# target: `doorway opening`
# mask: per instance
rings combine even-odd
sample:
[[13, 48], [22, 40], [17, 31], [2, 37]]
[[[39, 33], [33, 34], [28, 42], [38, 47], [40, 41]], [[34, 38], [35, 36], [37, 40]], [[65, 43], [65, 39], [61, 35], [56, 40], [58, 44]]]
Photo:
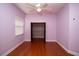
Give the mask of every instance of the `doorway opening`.
[[31, 24], [31, 42], [38, 41], [40, 41], [45, 42], [46, 40], [46, 23], [44, 22], [45, 23], [41, 22], [39, 23], [35, 22], [37, 23], [33, 22]]

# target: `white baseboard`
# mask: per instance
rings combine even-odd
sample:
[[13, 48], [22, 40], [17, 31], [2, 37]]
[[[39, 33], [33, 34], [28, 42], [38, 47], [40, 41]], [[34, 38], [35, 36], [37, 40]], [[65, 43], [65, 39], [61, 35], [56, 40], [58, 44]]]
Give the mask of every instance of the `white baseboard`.
[[63, 46], [62, 44], [57, 41], [56, 41], [66, 52], [71, 54], [75, 56], [79, 56], [79, 53], [74, 51], [72, 51]]
[[11, 52], [14, 50], [24, 42], [24, 40], [22, 41], [12, 48], [0, 56], [6, 56]]
[[69, 53], [69, 50], [63, 45], [57, 41], [56, 41], [65, 51]]
[[56, 42], [56, 40], [46, 40], [46, 42]]
[[[46, 42], [56, 42], [56, 40], [46, 40]], [[31, 42], [31, 40], [26, 40], [26, 39], [23, 41]]]
[[23, 41], [31, 42], [31, 40], [24, 39], [26, 40]]
[[74, 51], [68, 50], [69, 53], [75, 56], [79, 56], [79, 53]]

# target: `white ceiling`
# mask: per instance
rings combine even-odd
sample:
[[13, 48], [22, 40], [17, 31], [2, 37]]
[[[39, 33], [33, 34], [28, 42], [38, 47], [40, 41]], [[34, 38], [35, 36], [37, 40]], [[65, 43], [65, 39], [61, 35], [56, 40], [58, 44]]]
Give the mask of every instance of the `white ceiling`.
[[[60, 9], [64, 7], [65, 3], [41, 3], [41, 7], [42, 11], [40, 13], [48, 13], [46, 14], [50, 13], [48, 14], [55, 13], [53, 14], [57, 13]], [[37, 8], [34, 6], [38, 3], [16, 3], [15, 5], [18, 7], [27, 14], [33, 14], [38, 13], [36, 10]], [[44, 6], [43, 7], [43, 5], [44, 5]]]

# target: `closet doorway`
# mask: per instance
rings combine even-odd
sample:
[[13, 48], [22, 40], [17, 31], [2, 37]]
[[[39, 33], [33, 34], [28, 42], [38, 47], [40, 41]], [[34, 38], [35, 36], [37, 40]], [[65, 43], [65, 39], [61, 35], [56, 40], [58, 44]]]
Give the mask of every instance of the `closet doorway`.
[[37, 23], [33, 22], [31, 24], [31, 42], [32, 42], [36, 40], [37, 41], [41, 41], [45, 42], [46, 40], [46, 23], [41, 22], [39, 23], [35, 22]]

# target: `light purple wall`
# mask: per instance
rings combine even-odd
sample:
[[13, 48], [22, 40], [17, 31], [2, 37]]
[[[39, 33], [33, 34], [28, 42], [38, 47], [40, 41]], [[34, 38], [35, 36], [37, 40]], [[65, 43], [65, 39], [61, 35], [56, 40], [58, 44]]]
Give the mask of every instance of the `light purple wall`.
[[12, 48], [13, 47], [20, 42], [24, 40], [24, 35], [21, 35], [16, 37], [15, 34], [15, 17], [18, 16], [22, 17], [24, 20], [24, 15], [25, 17], [24, 13], [14, 6], [15, 5], [9, 4], [0, 4], [0, 55], [4, 54], [6, 52]]
[[[56, 32], [57, 36], [57, 41], [61, 43], [63, 45], [65, 45], [63, 46], [70, 50], [75, 52], [79, 53], [79, 12], [78, 14], [79, 10], [79, 2], [78, 4], [76, 3], [70, 3], [72, 4], [66, 4], [68, 5], [64, 6], [63, 10], [62, 8], [61, 11], [60, 10], [58, 14], [57, 12], [57, 21], [56, 25], [57, 25], [56, 29], [58, 30], [56, 30], [57, 34]], [[75, 17], [75, 21], [74, 19]]]
[[[70, 49], [71, 50], [77, 52], [79, 52], [79, 2], [78, 4], [76, 3], [72, 3], [74, 4], [69, 4], [70, 10], [69, 9], [70, 13], [70, 41], [69, 39], [70, 43], [69, 45]], [[75, 20], [72, 19], [75, 18]]]
[[46, 41], [51, 41], [56, 40], [56, 15], [49, 14], [47, 15], [42, 15], [34, 14], [32, 15], [27, 15], [25, 21], [26, 19], [25, 30], [25, 40], [27, 41], [31, 41], [31, 30], [30, 23], [33, 22], [46, 22]]
[[68, 48], [69, 44], [69, 7], [67, 3], [57, 14], [57, 18], [56, 23], [57, 21], [56, 26], [57, 31], [56, 29], [57, 38], [57, 41], [63, 45], [67, 48]]

